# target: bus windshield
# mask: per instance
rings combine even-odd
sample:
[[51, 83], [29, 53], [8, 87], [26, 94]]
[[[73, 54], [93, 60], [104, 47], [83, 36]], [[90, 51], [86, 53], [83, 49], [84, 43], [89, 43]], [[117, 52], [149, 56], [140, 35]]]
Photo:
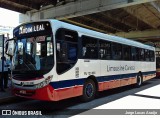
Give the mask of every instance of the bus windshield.
[[53, 40], [51, 35], [46, 35], [42, 36], [30, 37], [25, 38], [21, 38], [16, 40], [15, 52], [13, 58], [13, 66], [12, 70], [15, 71], [37, 71], [41, 70], [41, 72], [46, 72], [50, 71], [53, 67], [54, 62], [53, 51]]

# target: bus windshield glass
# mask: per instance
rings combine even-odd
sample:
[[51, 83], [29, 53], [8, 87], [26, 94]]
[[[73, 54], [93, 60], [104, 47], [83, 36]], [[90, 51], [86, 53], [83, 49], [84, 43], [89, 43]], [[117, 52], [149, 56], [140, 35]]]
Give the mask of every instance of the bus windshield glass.
[[38, 71], [40, 70], [46, 72], [50, 71], [53, 67], [54, 62], [53, 51], [53, 40], [51, 35], [42, 35], [44, 36], [39, 36], [23, 38], [20, 38], [16, 40], [16, 44], [15, 51], [13, 58], [13, 66], [12, 70], [15, 71], [34, 71], [32, 70]]

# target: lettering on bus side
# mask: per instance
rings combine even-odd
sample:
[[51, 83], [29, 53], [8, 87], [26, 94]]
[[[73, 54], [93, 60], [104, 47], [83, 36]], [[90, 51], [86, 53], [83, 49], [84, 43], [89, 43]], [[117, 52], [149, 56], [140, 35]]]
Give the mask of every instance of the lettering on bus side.
[[95, 75], [97, 73], [94, 71], [90, 72], [84, 72], [84, 75], [88, 76], [91, 75]]
[[107, 65], [107, 72], [114, 71], [128, 71], [135, 70], [135, 66], [130, 66], [126, 65], [122, 66], [121, 65], [119, 66], [113, 66]]

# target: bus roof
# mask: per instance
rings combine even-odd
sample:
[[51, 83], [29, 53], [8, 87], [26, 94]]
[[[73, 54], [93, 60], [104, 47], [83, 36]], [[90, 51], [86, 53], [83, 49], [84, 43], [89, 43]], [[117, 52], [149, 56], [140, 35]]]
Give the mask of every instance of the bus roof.
[[152, 46], [147, 45], [139, 42], [124, 38], [116, 36], [106, 34], [95, 31], [88, 29], [84, 28], [74, 25], [60, 21], [56, 20], [49, 20], [53, 23], [60, 23], [63, 28], [68, 28], [72, 30], [74, 30], [83, 34], [90, 36], [95, 36], [93, 37], [98, 38], [110, 41], [124, 44], [128, 45], [132, 45], [133, 46], [147, 49], [154, 50], [156, 49]]

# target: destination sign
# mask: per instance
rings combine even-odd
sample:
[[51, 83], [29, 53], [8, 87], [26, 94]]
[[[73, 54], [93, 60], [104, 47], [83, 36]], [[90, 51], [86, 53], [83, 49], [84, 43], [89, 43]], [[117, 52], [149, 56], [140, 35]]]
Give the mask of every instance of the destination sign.
[[21, 36], [28, 35], [34, 33], [41, 33], [45, 32], [43, 33], [47, 32], [51, 32], [51, 27], [49, 22], [32, 22], [34, 23], [23, 24], [18, 27], [14, 29], [14, 36], [18, 37]]
[[31, 33], [31, 32], [44, 31], [45, 29], [44, 24], [41, 24], [37, 25], [33, 25], [29, 27], [23, 26], [22, 25], [19, 29], [19, 34]]

